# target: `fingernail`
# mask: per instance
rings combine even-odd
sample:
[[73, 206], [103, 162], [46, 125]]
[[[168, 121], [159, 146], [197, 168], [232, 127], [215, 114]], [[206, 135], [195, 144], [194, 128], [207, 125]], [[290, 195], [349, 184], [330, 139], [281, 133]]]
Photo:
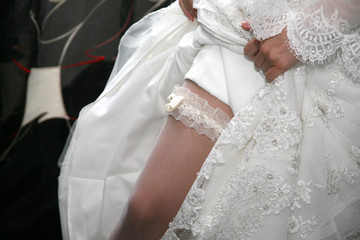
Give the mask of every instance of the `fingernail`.
[[251, 29], [250, 25], [248, 21], [243, 21], [245, 22], [241, 22], [241, 27], [245, 30], [249, 31]]

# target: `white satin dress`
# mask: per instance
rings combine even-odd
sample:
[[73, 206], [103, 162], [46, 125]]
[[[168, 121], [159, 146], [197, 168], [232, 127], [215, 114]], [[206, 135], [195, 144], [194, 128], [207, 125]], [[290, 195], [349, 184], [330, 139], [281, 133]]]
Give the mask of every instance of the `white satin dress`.
[[[231, 107], [235, 115], [223, 132], [206, 160], [181, 208], [162, 239], [357, 239], [360, 235], [360, 131], [359, 41], [358, 22], [350, 10], [358, 11], [356, 1], [343, 1], [348, 19], [344, 20], [334, 13], [339, 6], [322, 5], [320, 1], [242, 1], [238, 0], [218, 1], [197, 0], [193, 2], [198, 9], [198, 21], [191, 23], [185, 18], [177, 3], [150, 15], [133, 25], [121, 40], [118, 57], [106, 88], [97, 100], [82, 110], [64, 154], [59, 182], [59, 197], [64, 239], [107, 239], [118, 220], [135, 182], [151, 151], [163, 122], [167, 115], [164, 109], [166, 99], [175, 85], [183, 83], [187, 77]], [[303, 62], [281, 76], [273, 84], [266, 83], [263, 77], [243, 55], [243, 47], [251, 37], [266, 38], [278, 34], [286, 26], [288, 30], [289, 45]], [[323, 48], [317, 45], [315, 27], [323, 23]], [[254, 31], [249, 33], [242, 30], [239, 23], [249, 19]], [[315, 36], [308, 38], [309, 32]]]

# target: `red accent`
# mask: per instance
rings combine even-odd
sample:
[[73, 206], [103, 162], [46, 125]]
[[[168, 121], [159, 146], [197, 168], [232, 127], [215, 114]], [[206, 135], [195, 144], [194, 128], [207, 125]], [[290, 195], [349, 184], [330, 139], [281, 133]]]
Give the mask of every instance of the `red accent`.
[[[85, 61], [72, 64], [60, 67], [63, 69], [66, 69], [79, 66], [90, 64], [98, 62], [105, 60], [105, 56], [95, 56], [90, 54], [90, 52], [107, 44], [115, 40], [126, 30], [130, 22], [132, 16], [133, 10], [133, 2], [130, 7], [128, 16], [127, 17], [126, 21], [122, 27], [119, 31], [119, 32], [109, 39], [91, 48], [86, 51], [86, 56], [93, 59], [91, 60]], [[12, 59], [12, 60], [18, 67], [24, 71], [25, 72], [30, 74], [31, 70], [25, 67], [18, 62], [13, 58]]]
[[6, 144], [10, 142], [17, 134], [19, 130], [18, 130], [14, 132], [8, 137], [9, 138], [5, 140], [0, 146], [0, 151], [6, 150], [5, 149]]
[[92, 60], [85, 61], [72, 64], [60, 67], [62, 68], [60, 69], [65, 69], [79, 66], [84, 65], [95, 63], [101, 61], [102, 61], [106, 58], [103, 56], [98, 56]]
[[[98, 62], [103, 60], [106, 58], [103, 56], [95, 56], [90, 54], [90, 52], [107, 44], [113, 41], [122, 34], [127, 28], [130, 22], [132, 16], [133, 10], [133, 1], [130, 7], [129, 12], [126, 21], [122, 27], [119, 31], [119, 32], [109, 39], [87, 50], [86, 53], [87, 56], [93, 59], [94, 60], [90, 60], [63, 66], [60, 68], [65, 69], [70, 68], [78, 66], [85, 65]], [[21, 64], [13, 57], [11, 59], [20, 69], [29, 74], [32, 71]], [[19, 130], [13, 133], [9, 136], [7, 140], [0, 145], [0, 151], [5, 145], [5, 144], [9, 142], [15, 137]], [[77, 121], [77, 117], [73, 117], [69, 116], [70, 119], [75, 121], [76, 119]], [[113, 58], [116, 59], [116, 57]]]
[[15, 60], [16, 59], [12, 57], [11, 60], [12, 58], [12, 60], [18, 67], [24, 71], [24, 72], [29, 73], [31, 72], [31, 70], [25, 67]]
[[124, 33], [124, 32], [127, 28], [130, 22], [133, 10], [133, 4], [131, 4], [128, 15], [126, 21], [122, 27], [119, 31], [119, 32], [114, 35], [114, 36], [107, 40], [87, 50], [86, 50], [85, 54], [90, 58], [94, 59], [93, 60], [85, 61], [69, 65], [63, 66], [60, 68], [65, 69], [88, 64], [93, 63], [94, 63], [105, 60], [105, 57], [103, 56], [95, 56], [90, 54], [90, 52], [107, 44], [117, 39], [120, 35]]
[[70, 120], [73, 120], [74, 121], [78, 119], [78, 117], [76, 117], [68, 116]]

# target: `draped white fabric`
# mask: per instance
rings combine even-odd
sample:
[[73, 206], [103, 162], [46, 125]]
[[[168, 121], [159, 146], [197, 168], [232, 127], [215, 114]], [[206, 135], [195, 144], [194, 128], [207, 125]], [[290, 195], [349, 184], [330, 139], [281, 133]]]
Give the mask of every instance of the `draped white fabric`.
[[154, 144], [163, 122], [167, 114], [164, 110], [166, 99], [173, 89], [174, 85], [183, 83], [185, 74], [189, 67], [187, 58], [193, 59], [192, 55], [175, 55], [177, 46], [181, 38], [196, 27], [196, 23], [190, 24], [176, 5], [149, 16], [134, 25], [121, 40], [118, 57], [109, 81], [104, 91], [95, 102], [88, 105], [81, 111], [64, 157], [59, 182], [59, 199], [62, 225], [64, 239], [89, 240], [107, 239], [118, 220], [132, 188]]
[[[354, 1], [247, 0], [195, 0], [199, 22], [189, 23], [176, 3], [145, 18], [133, 26], [122, 39], [116, 64], [105, 90], [97, 100], [83, 109], [65, 155], [60, 178], [59, 194], [64, 239], [106, 239], [118, 220], [135, 181], [151, 150], [166, 114], [163, 108], [174, 86], [189, 78], [231, 107], [235, 114], [208, 157], [182, 206], [163, 239], [343, 239], [360, 236], [360, 118], [359, 52], [358, 1]], [[266, 84], [262, 76], [243, 55], [243, 47], [253, 35], [241, 29], [240, 22], [250, 20], [255, 36], [265, 39], [279, 33], [284, 27], [288, 28], [289, 44], [300, 59], [314, 64], [300, 64], [280, 77], [273, 84]], [[300, 17], [306, 20], [301, 22], [303, 28], [323, 37], [304, 39], [303, 31], [297, 33]], [[316, 39], [326, 39], [333, 50], [319, 55], [323, 43]], [[315, 20], [328, 28], [313, 29]], [[319, 52], [308, 56], [307, 46]], [[335, 12], [332, 3], [340, 4]], [[321, 32], [328, 29], [333, 32]]]

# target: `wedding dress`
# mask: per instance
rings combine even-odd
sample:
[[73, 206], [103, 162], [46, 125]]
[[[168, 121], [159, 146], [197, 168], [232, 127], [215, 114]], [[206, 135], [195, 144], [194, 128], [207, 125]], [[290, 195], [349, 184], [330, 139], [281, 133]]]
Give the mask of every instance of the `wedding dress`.
[[[96, 101], [82, 110], [64, 156], [59, 183], [59, 197], [64, 239], [106, 239], [118, 220], [132, 188], [154, 144], [162, 124], [167, 115], [164, 109], [166, 98], [176, 85], [188, 78], [230, 106], [235, 115], [223, 131], [205, 162], [179, 211], [162, 239], [360, 239], [360, 72], [359, 3], [354, 0], [301, 1], [297, 0], [225, 0], [197, 0], [193, 2], [198, 11], [198, 22], [188, 23], [177, 3], [146, 17], [133, 26], [121, 40], [118, 57], [106, 88]], [[304, 64], [299, 64], [271, 83], [265, 83], [264, 78], [243, 55], [243, 46], [254, 36], [263, 40], [279, 33], [287, 26], [289, 46]], [[243, 30], [240, 23], [248, 19], [252, 27], [252, 34]]]

